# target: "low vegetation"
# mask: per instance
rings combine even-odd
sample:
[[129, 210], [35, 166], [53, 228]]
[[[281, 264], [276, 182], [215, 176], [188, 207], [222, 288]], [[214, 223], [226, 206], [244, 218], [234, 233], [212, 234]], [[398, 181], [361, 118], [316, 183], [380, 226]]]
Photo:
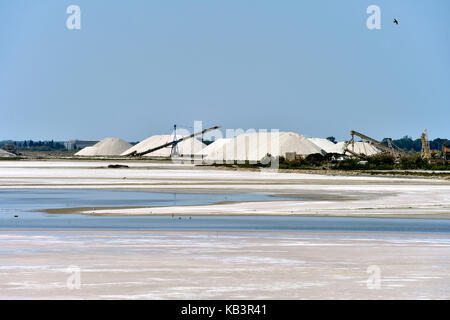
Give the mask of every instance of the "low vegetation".
[[333, 154], [328, 154], [324, 156], [319, 154], [315, 154], [306, 157], [306, 158], [293, 161], [287, 161], [283, 158], [280, 158], [280, 168], [285, 169], [293, 169], [297, 168], [304, 169], [313, 169], [315, 168], [337, 170], [398, 170], [450, 170], [450, 162], [429, 162], [423, 159], [419, 156], [410, 156], [402, 158], [397, 162], [391, 155], [380, 155], [368, 157], [364, 160], [353, 158], [345, 158], [341, 155]]
[[35, 141], [31, 140], [19, 141], [6, 140], [4, 141], [0, 141], [0, 148], [8, 149], [5, 146], [9, 145], [13, 146], [16, 151], [42, 152], [49, 151], [61, 151], [65, 150], [65, 145], [61, 142], [56, 142], [52, 140], [48, 141]]
[[[344, 156], [343, 155], [330, 153], [325, 155], [317, 154], [312, 154], [304, 158], [300, 158], [289, 161], [282, 157], [279, 158], [279, 169], [294, 170], [324, 170], [347, 171], [363, 171], [372, 175], [376, 171], [394, 172], [405, 170], [418, 170], [435, 171], [450, 170], [450, 162], [429, 162], [423, 159], [419, 156], [411, 156], [405, 157], [397, 161], [391, 155], [380, 155], [369, 157], [363, 160]], [[213, 164], [214, 166], [221, 167], [254, 168], [270, 167], [270, 163], [266, 164], [245, 161], [245, 162], [234, 164]]]

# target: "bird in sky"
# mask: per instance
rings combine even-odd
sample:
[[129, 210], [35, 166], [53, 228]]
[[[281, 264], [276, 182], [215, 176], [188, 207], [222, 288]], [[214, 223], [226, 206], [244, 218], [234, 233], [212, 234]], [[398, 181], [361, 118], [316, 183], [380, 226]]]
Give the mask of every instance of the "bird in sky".
[[398, 25], [398, 20], [394, 18], [393, 23], [397, 25]]

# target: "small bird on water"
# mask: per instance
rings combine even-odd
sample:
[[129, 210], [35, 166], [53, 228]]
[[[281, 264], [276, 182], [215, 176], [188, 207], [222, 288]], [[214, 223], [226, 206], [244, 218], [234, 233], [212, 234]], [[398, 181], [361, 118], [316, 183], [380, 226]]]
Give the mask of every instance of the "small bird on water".
[[394, 18], [393, 23], [397, 25], [398, 25], [398, 20]]

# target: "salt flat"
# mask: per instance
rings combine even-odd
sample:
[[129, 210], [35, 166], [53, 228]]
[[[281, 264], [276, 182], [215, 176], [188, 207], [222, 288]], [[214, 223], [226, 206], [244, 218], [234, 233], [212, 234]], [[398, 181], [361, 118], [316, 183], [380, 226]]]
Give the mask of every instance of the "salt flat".
[[[0, 232], [0, 298], [11, 299], [450, 299], [450, 240], [447, 233], [420, 234], [410, 233], [399, 234], [322, 232], [142, 231], [119, 230], [59, 231], [42, 230], [25, 231], [18, 229]], [[261, 192], [274, 195], [274, 201], [229, 203], [207, 205], [160, 207], [116, 207], [88, 210], [64, 208], [57, 213], [84, 213], [88, 215], [196, 215], [273, 215], [283, 219], [282, 215], [385, 216], [448, 218], [450, 211], [450, 181], [438, 179], [344, 176], [222, 170], [163, 162], [110, 161], [0, 161], [0, 191], [21, 192], [25, 189], [110, 189], [192, 193], [220, 193]], [[113, 163], [127, 164], [129, 168], [111, 169], [106, 166]], [[375, 284], [369, 271], [378, 270], [380, 276]], [[74, 283], [72, 279], [80, 279], [79, 287]], [[278, 200], [277, 195], [291, 200]]]
[[[0, 232], [0, 298], [5, 299], [450, 299], [450, 241], [448, 237], [437, 235], [403, 234], [362, 234], [274, 232], [199, 232], [101, 231], [29, 232]], [[374, 282], [367, 270], [379, 270], [379, 282]]]
[[[109, 208], [98, 210], [78, 211], [82, 213], [100, 215], [150, 215], [154, 214], [201, 215], [319, 215], [346, 216], [387, 216], [392, 215], [403, 216], [410, 215], [447, 218], [450, 212], [450, 181], [441, 179], [345, 176], [265, 172], [218, 170], [207, 167], [173, 164], [169, 162], [103, 161], [0, 161], [0, 189], [49, 188], [91, 188], [141, 190], [198, 193], [260, 192], [291, 196], [293, 201], [276, 201], [276, 197], [270, 202], [225, 203], [206, 206], [187, 206], [148, 208]], [[119, 163], [129, 165], [124, 169], [111, 169], [106, 167], [110, 163]], [[309, 200], [295, 200], [302, 197]]]

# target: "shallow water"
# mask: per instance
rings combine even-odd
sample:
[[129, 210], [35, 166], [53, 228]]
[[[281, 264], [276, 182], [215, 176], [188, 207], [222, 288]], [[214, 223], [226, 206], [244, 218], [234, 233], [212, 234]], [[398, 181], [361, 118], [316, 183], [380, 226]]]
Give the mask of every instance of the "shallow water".
[[[137, 191], [100, 189], [9, 189], [7, 190], [0, 190], [0, 212], [25, 212], [31, 210], [54, 208], [95, 207], [110, 207], [119, 206], [123, 207], [132, 206], [165, 206], [188, 205], [196, 205], [211, 204], [221, 202], [262, 201], [274, 200], [273, 195], [262, 193], [241, 193], [219, 194], [199, 194]], [[277, 197], [276, 200], [292, 200], [292, 198]]]
[[[399, 233], [435, 233], [450, 234], [450, 220], [422, 219], [364, 218], [309, 217], [245, 216], [209, 216], [178, 217], [164, 216], [106, 217], [66, 214], [50, 214], [30, 211], [52, 208], [89, 207], [126, 206], [165, 206], [210, 204], [227, 201], [267, 201], [274, 200], [272, 195], [260, 193], [223, 194], [190, 194], [137, 191], [85, 189], [17, 189], [13, 190], [0, 190], [0, 230], [103, 230], [107, 229], [124, 230], [181, 230], [238, 231], [303, 231], [326, 232], [376, 232]], [[292, 198], [277, 197], [276, 200], [292, 200]]]

